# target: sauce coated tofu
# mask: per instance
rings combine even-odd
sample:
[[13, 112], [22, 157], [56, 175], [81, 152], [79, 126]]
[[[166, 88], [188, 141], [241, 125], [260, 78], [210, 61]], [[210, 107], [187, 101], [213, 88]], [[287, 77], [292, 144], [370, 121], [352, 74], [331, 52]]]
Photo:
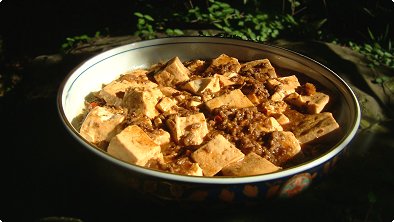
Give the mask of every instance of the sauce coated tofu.
[[228, 72], [221, 75], [220, 74], [216, 74], [213, 76], [219, 78], [219, 82], [221, 87], [224, 87], [232, 85], [237, 84], [237, 82], [232, 80], [235, 79], [242, 78], [241, 76], [234, 72]]
[[161, 146], [162, 146], [166, 145], [170, 143], [171, 139], [170, 133], [162, 129], [158, 129], [148, 133], [147, 133], [152, 140], [157, 144]]
[[284, 98], [292, 93], [294, 93], [296, 88], [300, 86], [298, 79], [295, 75], [291, 75], [291, 76], [282, 77], [278, 78], [270, 79], [267, 80], [267, 87], [273, 92], [271, 95], [271, 100], [276, 101], [280, 101], [284, 99]]
[[274, 68], [268, 59], [259, 59], [261, 60], [256, 60], [248, 62], [242, 64], [240, 72], [244, 74], [249, 76], [250, 75], [254, 76], [257, 80], [262, 81], [272, 78], [277, 78], [277, 75]]
[[143, 166], [151, 159], [163, 159], [160, 146], [153, 141], [141, 128], [135, 125], [131, 125], [127, 127], [114, 137], [111, 140], [108, 147], [107, 152], [113, 156], [122, 160], [126, 162], [138, 165]]
[[123, 97], [127, 89], [132, 88], [137, 88], [137, 87], [146, 89], [153, 88], [157, 87], [157, 84], [149, 80], [146, 75], [147, 71], [145, 70], [135, 70], [127, 73], [123, 75], [117, 80], [113, 81], [102, 88], [99, 93], [99, 97], [105, 100], [108, 105], [120, 106], [122, 102]]
[[87, 140], [92, 143], [98, 143], [104, 141], [109, 142], [111, 138], [117, 134], [121, 130], [120, 125], [125, 118], [124, 114], [120, 111], [116, 111], [115, 109], [104, 107], [96, 106], [90, 111], [84, 120], [81, 126], [80, 132], [81, 136]]
[[244, 95], [240, 89], [238, 89], [231, 91], [231, 92], [214, 98], [206, 102], [205, 103], [206, 107], [211, 111], [216, 108], [226, 105], [231, 108], [244, 108], [254, 106], [254, 104]]
[[280, 166], [290, 160], [297, 156], [301, 151], [301, 147], [297, 139], [293, 133], [289, 131], [275, 131], [271, 133], [271, 137], [268, 144], [268, 149], [271, 155], [275, 157], [275, 161], [272, 161], [274, 164]]
[[211, 140], [205, 144], [191, 154], [192, 159], [198, 163], [202, 169], [204, 176], [213, 176], [219, 172], [226, 166], [230, 164], [238, 161], [242, 159], [245, 155], [237, 148], [220, 134], [218, 134]]
[[205, 78], [201, 78], [189, 81], [182, 86], [182, 89], [186, 90], [196, 95], [202, 95], [203, 93], [208, 91], [208, 90], [213, 93], [220, 91], [220, 87], [219, 78], [217, 77], [209, 77]]
[[121, 81], [113, 81], [102, 88], [99, 92], [98, 97], [99, 97], [105, 100], [108, 105], [119, 106], [121, 105], [125, 91], [131, 87], [133, 85], [128, 81], [125, 80]]
[[199, 145], [202, 143], [205, 136], [208, 132], [208, 129], [205, 117], [203, 113], [199, 113], [180, 118], [177, 114], [174, 119], [167, 119], [167, 125], [169, 128], [172, 136], [178, 144], [191, 145]]
[[266, 159], [257, 154], [253, 152], [248, 153], [243, 159], [237, 162], [228, 165], [222, 169], [222, 171], [223, 175], [228, 176], [249, 176], [253, 175], [264, 174], [274, 172], [279, 170], [282, 168], [275, 165]]
[[167, 97], [165, 97], [161, 99], [156, 106], [157, 109], [163, 113], [174, 114], [177, 112], [177, 100]]
[[298, 122], [293, 126], [293, 131], [298, 140], [301, 144], [307, 143], [319, 138], [339, 128], [339, 126], [335, 119], [333, 118], [332, 113], [326, 112], [321, 113], [317, 114], [306, 115]]
[[203, 171], [201, 167], [200, 167], [198, 163], [193, 163], [189, 169], [188, 168], [186, 172], [185, 173], [186, 175], [197, 176], [203, 176]]
[[268, 117], [262, 121], [258, 121], [253, 123], [251, 123], [251, 128], [255, 129], [251, 132], [254, 133], [260, 133], [264, 132], [266, 133], [276, 131], [283, 131], [283, 129], [282, 127], [277, 120], [273, 117]]
[[308, 113], [313, 114], [319, 113], [322, 111], [329, 101], [329, 96], [323, 93], [319, 92], [315, 92], [314, 94], [310, 95], [301, 95], [295, 92], [286, 97], [285, 101], [296, 106], [300, 108], [305, 108], [305, 109]]
[[286, 110], [288, 106], [287, 103], [281, 100], [282, 101], [277, 101], [267, 100], [261, 104], [261, 106], [264, 112], [267, 116], [273, 116], [281, 114]]
[[205, 73], [212, 75], [217, 74], [224, 74], [229, 72], [233, 72], [238, 73], [241, 67], [241, 65], [238, 60], [237, 58], [231, 57], [225, 54], [220, 54], [217, 58], [213, 59], [211, 63], [205, 71]]
[[152, 119], [153, 118], [160, 114], [156, 108], [156, 106], [159, 100], [164, 96], [161, 91], [157, 88], [150, 88], [146, 89], [140, 88], [135, 88], [127, 91], [126, 92], [123, 99], [123, 106], [128, 109], [129, 112], [134, 112], [138, 114], [143, 114]]
[[163, 86], [167, 86], [174, 87], [179, 83], [186, 81], [189, 79], [190, 71], [186, 68], [178, 57], [174, 57], [174, 58], [170, 60], [166, 63], [164, 67], [154, 74], [154, 78], [159, 85]]

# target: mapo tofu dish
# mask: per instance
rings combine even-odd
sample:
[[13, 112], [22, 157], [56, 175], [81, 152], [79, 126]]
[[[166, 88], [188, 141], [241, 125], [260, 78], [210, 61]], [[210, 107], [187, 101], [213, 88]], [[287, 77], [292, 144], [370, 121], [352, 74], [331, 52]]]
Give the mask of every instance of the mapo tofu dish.
[[122, 74], [116, 79], [106, 84], [99, 90], [87, 96], [85, 108], [76, 126], [83, 138], [114, 157], [126, 162], [149, 168], [172, 173], [196, 176], [246, 176], [269, 173], [288, 168], [309, 160], [326, 151], [330, 146], [329, 139], [340, 127], [329, 108], [333, 99], [328, 90], [299, 74], [279, 70], [266, 58], [250, 61], [241, 61], [226, 54], [222, 54], [214, 59], [199, 59], [182, 61], [178, 56], [163, 62], [159, 62], [146, 69], [136, 69]]

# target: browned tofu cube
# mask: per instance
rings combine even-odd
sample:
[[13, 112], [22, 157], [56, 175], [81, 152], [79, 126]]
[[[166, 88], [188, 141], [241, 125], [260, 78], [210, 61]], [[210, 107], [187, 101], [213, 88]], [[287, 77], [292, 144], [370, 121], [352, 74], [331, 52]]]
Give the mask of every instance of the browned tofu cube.
[[215, 74], [224, 74], [229, 72], [233, 72], [238, 73], [241, 67], [241, 66], [237, 58], [232, 57], [225, 54], [220, 54], [217, 58], [213, 59], [211, 63], [205, 71], [206, 74], [212, 76]]
[[266, 159], [257, 154], [253, 152], [252, 152], [248, 154], [241, 160], [228, 165], [222, 169], [222, 171], [223, 175], [228, 176], [249, 176], [253, 175], [264, 174], [274, 172], [279, 170], [282, 168], [275, 165]]
[[296, 123], [293, 127], [293, 132], [296, 137], [301, 144], [307, 143], [319, 138], [339, 128], [339, 125], [334, 118], [330, 112], [321, 112], [323, 113], [316, 114], [306, 115]]
[[153, 141], [141, 128], [135, 125], [130, 125], [114, 137], [111, 140], [108, 147], [107, 152], [111, 155], [117, 158], [126, 162], [138, 165], [143, 166], [151, 159], [163, 159], [160, 146]]
[[174, 87], [179, 83], [183, 82], [189, 79], [189, 77], [190, 71], [186, 68], [178, 57], [174, 57], [174, 58], [168, 61], [165, 66], [154, 74], [154, 78], [159, 85], [163, 86], [167, 86]]
[[271, 136], [268, 145], [268, 150], [270, 158], [271, 156], [275, 157], [272, 159], [267, 159], [276, 165], [279, 166], [294, 158], [300, 153], [301, 153], [301, 147], [297, 139], [293, 133], [289, 131], [275, 131], [271, 133]]
[[88, 141], [92, 143], [98, 143], [104, 141], [109, 142], [113, 136], [114, 136], [121, 130], [120, 125], [123, 121], [125, 117], [121, 110], [117, 110], [105, 107], [96, 106], [91, 110], [85, 118], [81, 126], [80, 132], [81, 136], [85, 138]]
[[245, 155], [237, 148], [220, 134], [218, 134], [211, 140], [202, 146], [191, 154], [192, 159], [197, 162], [202, 169], [204, 176], [213, 176], [223, 169], [222, 168], [234, 162], [241, 160]]
[[214, 98], [206, 102], [205, 103], [206, 107], [211, 111], [216, 108], [218, 108], [224, 105], [226, 105], [231, 108], [244, 108], [254, 106], [254, 104], [244, 95], [240, 89], [238, 89], [231, 91], [231, 92]]
[[260, 81], [264, 81], [271, 78], [277, 78], [277, 75], [274, 68], [268, 59], [259, 59], [261, 60], [256, 60], [244, 63], [241, 67], [240, 72], [242, 75], [247, 76], [252, 76], [258, 80]]

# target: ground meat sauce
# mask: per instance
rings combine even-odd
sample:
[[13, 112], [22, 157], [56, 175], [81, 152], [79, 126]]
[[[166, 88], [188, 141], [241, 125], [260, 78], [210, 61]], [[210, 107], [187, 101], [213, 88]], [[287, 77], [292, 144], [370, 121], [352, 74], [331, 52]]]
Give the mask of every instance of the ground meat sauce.
[[[321, 144], [322, 139], [334, 134], [339, 126], [326, 106], [333, 99], [321, 86], [305, 81], [305, 77], [298, 79], [302, 74], [281, 74], [273, 67], [268, 59], [241, 62], [236, 58], [223, 54], [214, 59], [181, 61], [177, 56], [165, 63], [158, 63], [146, 70], [133, 70], [122, 75], [117, 79], [106, 85], [98, 92], [94, 92], [86, 100], [86, 107], [78, 125], [82, 136], [97, 147], [124, 161], [135, 164], [172, 173], [199, 176], [244, 176], [274, 172], [290, 167], [313, 158], [325, 151], [331, 145], [326, 141]], [[319, 121], [318, 129], [310, 122], [310, 118]]]

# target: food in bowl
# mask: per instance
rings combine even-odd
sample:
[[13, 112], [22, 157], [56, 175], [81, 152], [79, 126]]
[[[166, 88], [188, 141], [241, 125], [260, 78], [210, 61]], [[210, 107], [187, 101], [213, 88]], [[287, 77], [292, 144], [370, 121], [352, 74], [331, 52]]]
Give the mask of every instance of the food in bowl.
[[184, 175], [212, 177], [229, 176], [247, 176], [270, 173], [291, 167], [312, 159], [325, 152], [332, 146], [329, 139], [340, 131], [340, 126], [330, 111], [333, 98], [329, 90], [301, 73], [292, 73], [282, 68], [273, 67], [269, 59], [261, 58], [255, 60], [243, 61], [224, 53], [213, 59], [195, 59], [182, 61], [176, 56], [164, 62], [158, 62], [149, 68], [134, 69], [122, 74], [117, 78], [103, 85], [100, 90], [92, 92], [85, 100], [85, 108], [74, 126], [83, 138], [109, 154], [125, 162], [157, 170]]

